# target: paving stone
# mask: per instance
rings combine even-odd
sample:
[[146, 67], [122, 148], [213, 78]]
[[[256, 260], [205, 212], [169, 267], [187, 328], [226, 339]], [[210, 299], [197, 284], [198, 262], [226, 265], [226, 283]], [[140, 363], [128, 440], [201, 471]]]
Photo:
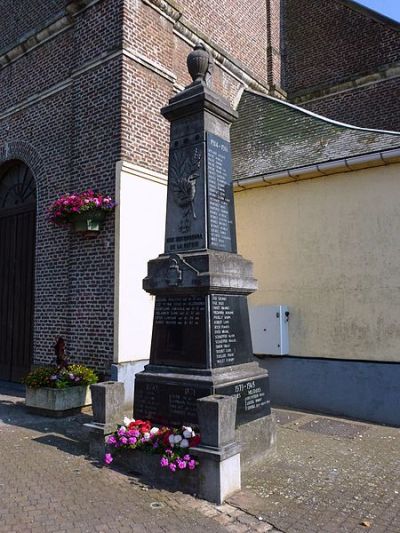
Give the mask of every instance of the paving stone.
[[245, 512], [230, 505], [217, 507], [212, 504], [185, 494], [153, 489], [135, 476], [104, 467], [86, 456], [87, 444], [83, 424], [91, 419], [89, 410], [80, 415], [61, 420], [48, 419], [27, 414], [19, 398], [3, 394], [0, 388], [0, 469], [1, 475], [0, 498], [0, 533], [63, 533], [147, 533], [190, 531], [192, 533], [216, 533], [229, 531], [248, 532], [248, 526], [238, 521], [237, 517], [247, 517]]
[[[293, 423], [283, 424], [278, 427], [278, 453], [263, 464], [259, 465], [243, 476], [244, 490], [228, 500], [228, 504], [237, 506], [255, 516], [261, 516], [277, 528], [290, 533], [308, 531], [340, 533], [348, 531], [390, 531], [400, 532], [400, 429], [305, 413], [298, 426]], [[373, 525], [369, 529], [358, 524], [365, 519], [371, 521]], [[320, 430], [309, 431], [312, 420]], [[290, 420], [292, 411], [288, 411], [286, 419]]]

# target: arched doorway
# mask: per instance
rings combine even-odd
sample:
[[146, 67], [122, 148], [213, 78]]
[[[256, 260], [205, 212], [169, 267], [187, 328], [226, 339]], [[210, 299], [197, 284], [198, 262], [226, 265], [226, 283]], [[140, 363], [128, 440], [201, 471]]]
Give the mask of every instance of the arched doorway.
[[0, 380], [19, 381], [30, 369], [32, 359], [34, 276], [35, 250], [36, 202], [36, 189], [33, 174], [25, 164], [19, 161], [12, 161], [0, 167]]

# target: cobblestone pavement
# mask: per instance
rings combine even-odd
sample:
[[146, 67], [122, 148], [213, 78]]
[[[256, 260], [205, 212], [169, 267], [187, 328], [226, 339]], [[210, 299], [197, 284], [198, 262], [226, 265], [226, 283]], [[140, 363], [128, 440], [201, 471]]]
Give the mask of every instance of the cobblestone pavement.
[[274, 411], [278, 424], [278, 452], [266, 462], [243, 476], [243, 490], [220, 507], [187, 495], [163, 491], [147, 486], [137, 477], [98, 465], [86, 456], [86, 435], [83, 424], [90, 419], [89, 412], [60, 421], [26, 414], [19, 392], [6, 390], [0, 382], [0, 532], [67, 532], [201, 532], [251, 532], [264, 531], [294, 533], [400, 532], [400, 429], [281, 409]]
[[377, 532], [400, 533], [400, 429], [286, 410], [274, 410], [278, 423], [278, 451], [277, 455], [245, 475], [242, 483], [243, 491], [229, 500], [230, 504], [262, 517], [276, 527], [288, 533], [316, 533]]
[[237, 533], [269, 531], [279, 533], [273, 527], [257, 517], [232, 505], [216, 506], [182, 493], [171, 493], [154, 489], [142, 483], [138, 478], [98, 465], [86, 456], [85, 433], [82, 424], [91, 419], [87, 413], [60, 421], [26, 414], [19, 391], [7, 389], [0, 384], [0, 532], [75, 533], [85, 532], [124, 533], [147, 532], [228, 532]]

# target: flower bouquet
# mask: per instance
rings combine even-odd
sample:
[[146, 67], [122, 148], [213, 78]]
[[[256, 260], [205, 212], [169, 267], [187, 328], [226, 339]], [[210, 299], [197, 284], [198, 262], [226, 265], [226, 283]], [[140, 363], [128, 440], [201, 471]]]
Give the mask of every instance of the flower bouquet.
[[[160, 455], [160, 467], [168, 469], [172, 472], [188, 469], [193, 471], [198, 465], [198, 461], [187, 452], [189, 447], [197, 446], [200, 442], [200, 435], [196, 433], [191, 427], [184, 426], [180, 429], [153, 426], [149, 421], [135, 420], [125, 417], [122, 425], [119, 425], [117, 430], [107, 438], [107, 444], [110, 450], [114, 451], [131, 449], [132, 450], [139, 449], [145, 452]], [[113, 461], [113, 457], [112, 453], [106, 453], [104, 459], [105, 463], [109, 464]]]

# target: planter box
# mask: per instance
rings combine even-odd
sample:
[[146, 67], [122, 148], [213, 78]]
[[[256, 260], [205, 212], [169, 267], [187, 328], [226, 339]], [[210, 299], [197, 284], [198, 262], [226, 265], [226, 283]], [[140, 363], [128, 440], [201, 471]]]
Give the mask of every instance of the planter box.
[[75, 386], [64, 389], [44, 388], [35, 389], [26, 387], [26, 399], [25, 403], [28, 411], [36, 414], [40, 414], [46, 416], [59, 417], [66, 416], [80, 412], [82, 407], [91, 405], [91, 398], [90, 387], [86, 386]]

